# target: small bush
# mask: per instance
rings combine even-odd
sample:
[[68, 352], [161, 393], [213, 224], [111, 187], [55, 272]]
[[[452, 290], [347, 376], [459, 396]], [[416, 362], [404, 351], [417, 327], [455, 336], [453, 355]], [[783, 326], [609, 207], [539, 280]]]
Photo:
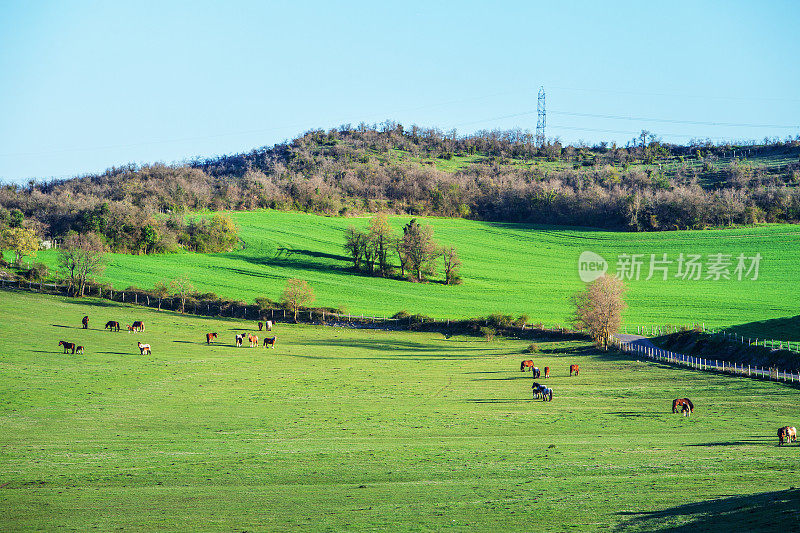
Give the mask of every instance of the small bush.
[[495, 328], [500, 328], [509, 327], [514, 324], [514, 318], [510, 315], [503, 315], [499, 313], [493, 313], [487, 317], [487, 321], [489, 325]]
[[524, 350], [524, 354], [525, 353], [535, 354], [540, 352], [540, 348], [536, 343], [532, 343]]
[[41, 263], [33, 263], [27, 271], [23, 274], [26, 279], [30, 281], [41, 281], [45, 279], [49, 276], [49, 269], [45, 264]]
[[489, 342], [493, 340], [496, 334], [496, 330], [494, 328], [485, 326], [480, 328], [480, 333], [483, 335], [487, 342]]
[[405, 310], [401, 310], [390, 317], [393, 319], [404, 319], [409, 317], [411, 315]]
[[257, 306], [261, 309], [267, 309], [279, 307], [277, 303], [270, 299], [265, 297], [257, 297], [254, 301]]
[[527, 314], [522, 314], [514, 321], [514, 325], [518, 326], [522, 326], [528, 323], [529, 318]]

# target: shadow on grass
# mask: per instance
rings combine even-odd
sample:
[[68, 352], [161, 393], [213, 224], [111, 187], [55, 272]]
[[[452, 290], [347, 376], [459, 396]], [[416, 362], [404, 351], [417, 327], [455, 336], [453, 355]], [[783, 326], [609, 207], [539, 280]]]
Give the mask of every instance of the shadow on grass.
[[[731, 441], [726, 441], [702, 443], [690, 444], [686, 446], [697, 447], [714, 447], [735, 446], [759, 444], [768, 444], [768, 441], [773, 439], [765, 436], [760, 438], [754, 439]], [[776, 446], [778, 442], [777, 437], [774, 439]]]
[[82, 327], [78, 326], [74, 326], [55, 324], [51, 324], [52, 327], [56, 327], [70, 329], [83, 329]]
[[639, 515], [620, 524], [619, 531], [658, 531], [678, 533], [749, 531], [797, 531], [800, 518], [800, 489], [792, 489], [701, 501], [669, 508], [659, 511], [639, 513], [619, 513], [620, 515], [633, 514]]
[[470, 403], [493, 404], [523, 403], [527, 403], [535, 399], [530, 398], [510, 399], [479, 398], [477, 399], [467, 399], [466, 401]]
[[515, 376], [505, 377], [483, 378], [474, 378], [469, 381], [500, 381], [523, 380], [527, 380], [531, 381], [534, 379], [529, 375], [519, 375]]
[[[427, 344], [409, 341], [394, 341], [356, 340], [334, 340], [326, 339], [318, 341], [307, 341], [295, 344], [298, 346], [311, 346], [336, 347], [360, 349], [365, 349], [374, 351], [391, 352], [410, 351], [422, 353], [436, 353], [446, 358], [450, 358], [442, 352], [442, 347], [432, 347]], [[478, 352], [482, 355], [486, 354], [487, 350], [480, 348], [459, 348], [458, 352]], [[455, 357], [462, 356], [467, 357], [472, 356], [461, 353], [452, 355]]]
[[609, 413], [618, 417], [629, 418], [641, 418], [639, 417], [647, 418], [651, 418], [665, 414], [665, 412], [643, 411], [639, 412], [625, 411], [615, 412]]
[[98, 351], [97, 354], [103, 354], [124, 355], [140, 355], [133, 352], [123, 352], [103, 351]]

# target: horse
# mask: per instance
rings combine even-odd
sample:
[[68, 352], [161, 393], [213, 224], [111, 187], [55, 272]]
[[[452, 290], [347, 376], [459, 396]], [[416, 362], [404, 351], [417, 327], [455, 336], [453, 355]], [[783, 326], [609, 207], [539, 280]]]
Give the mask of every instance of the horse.
[[77, 346], [76, 351], [77, 354], [84, 354], [84, 347], [82, 346]]
[[788, 437], [789, 426], [787, 426], [779, 428], [777, 433], [779, 441], [779, 446], [782, 445], [787, 441]]
[[525, 360], [521, 362], [521, 366], [520, 370], [524, 372], [527, 368], [533, 369], [534, 367], [534, 361], [532, 360]]
[[532, 370], [532, 376], [534, 379], [538, 379], [540, 377], [541, 373], [539, 368], [537, 367], [533, 367]]
[[129, 324], [127, 324], [126, 327], [129, 333], [133, 333], [134, 331], [134, 327]]
[[132, 325], [133, 330], [136, 331], [143, 331], [145, 330], [145, 326], [143, 322], [141, 321], [134, 321]]
[[71, 350], [72, 354], [75, 354], [76, 348], [76, 344], [65, 341], [60, 341], [58, 346], [63, 346], [64, 351], [62, 352], [67, 354], [68, 350]]
[[88, 329], [89, 316], [84, 316], [82, 320], [82, 328], [84, 329]]
[[140, 355], [151, 354], [151, 346], [148, 344], [144, 344], [140, 342], [137, 342], [137, 345], [140, 350]]
[[108, 329], [111, 331], [120, 331], [120, 325], [118, 321], [108, 321], [105, 325], [104, 329]]
[[686, 417], [690, 416], [692, 411], [688, 404], [684, 403], [681, 408], [681, 412], [682, 416]]
[[579, 365], [575, 364], [571, 364], [570, 367], [570, 377], [573, 376], [573, 371], [574, 373], [574, 375], [577, 376], [579, 375]]
[[236, 346], [239, 347], [241, 347], [243, 343], [244, 335], [245, 334], [237, 334], [235, 337]]
[[693, 405], [691, 401], [687, 398], [683, 398], [681, 399], [677, 399], [673, 400], [672, 407], [672, 412], [674, 413], [678, 412], [678, 407], [681, 406], [681, 411], [683, 411], [683, 406], [688, 406], [689, 413], [693, 412]]
[[258, 323], [258, 327], [259, 331], [262, 331], [263, 329], [264, 323], [260, 321]]
[[248, 334], [248, 339], [250, 343], [250, 347], [257, 347], [258, 345], [258, 338], [256, 335]]
[[263, 342], [263, 346], [265, 347], [269, 346], [270, 347], [275, 348], [276, 338], [277, 337], [273, 337], [269, 338], [264, 338]]
[[217, 333], [207, 333], [206, 336], [207, 340], [207, 344], [210, 344], [211, 341], [217, 338]]
[[547, 387], [543, 387], [541, 391], [541, 397], [543, 401], [552, 401], [553, 391], [552, 389]]
[[549, 378], [550, 376], [550, 371], [549, 367], [545, 367], [544, 370], [545, 375], [544, 376], [545, 378]]
[[267, 320], [265, 323], [266, 329], [267, 331], [271, 331], [273, 326], [273, 322], [271, 320]]
[[541, 393], [541, 390], [545, 388], [544, 386], [536, 382], [533, 382], [532, 387], [533, 398], [535, 399], [540, 397]]
[[788, 427], [787, 432], [787, 437], [789, 442], [796, 442], [797, 440], [797, 432], [795, 427]]

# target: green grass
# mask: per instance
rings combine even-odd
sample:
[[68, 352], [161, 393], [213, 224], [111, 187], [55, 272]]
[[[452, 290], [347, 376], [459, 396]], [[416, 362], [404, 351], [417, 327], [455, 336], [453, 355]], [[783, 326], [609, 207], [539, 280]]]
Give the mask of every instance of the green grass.
[[[81, 301], [24, 293], [0, 292], [0, 530], [235, 530], [294, 531], [371, 530], [656, 530], [682, 527], [726, 531], [797, 523], [800, 498], [790, 487], [800, 472], [796, 446], [777, 448], [776, 427], [799, 424], [800, 392], [787, 386], [677, 369], [597, 353], [578, 342], [538, 342], [543, 353], [534, 357], [538, 365], [552, 367], [553, 403], [530, 400], [530, 375], [518, 372], [521, 351], [530, 341], [500, 340], [490, 343], [469, 337], [279, 325], [277, 350], [233, 348], [233, 334], [253, 323], [184, 316], [92, 300]], [[136, 335], [99, 330], [106, 320], [144, 320], [147, 331]], [[690, 420], [668, 412], [672, 397], [690, 396], [697, 408]], [[88, 348], [84, 356], [62, 355], [56, 344], [60, 338], [77, 342]], [[153, 345], [153, 356], [140, 356], [134, 344], [138, 338]], [[213, 347], [203, 343], [206, 330], [221, 334]], [[580, 363], [581, 376], [568, 378], [568, 364]], [[90, 330], [78, 329], [83, 314], [90, 315]]]
[[[577, 273], [578, 257], [586, 249], [605, 256], [614, 272], [619, 254], [646, 254], [640, 281], [629, 281], [627, 326], [699, 323], [717, 327], [797, 315], [794, 297], [800, 261], [800, 228], [792, 225], [773, 225], [753, 228], [649, 233], [633, 233], [434, 218], [423, 219], [435, 228], [434, 237], [441, 243], [457, 246], [463, 265], [464, 284], [457, 286], [383, 279], [351, 273], [342, 247], [344, 230], [351, 224], [365, 228], [369, 218], [341, 218], [264, 210], [230, 213], [240, 228], [245, 247], [235, 252], [209, 255], [189, 253], [153, 256], [112, 255], [103, 279], [121, 290], [131, 285], [150, 289], [157, 281], [187, 274], [197, 289], [248, 302], [261, 295], [278, 300], [288, 278], [297, 277], [308, 280], [316, 292], [316, 306], [341, 306], [356, 314], [390, 315], [402, 309], [443, 318], [473, 317], [496, 312], [517, 315], [525, 313], [533, 320], [551, 324], [568, 322], [571, 311], [569, 297], [583, 286]], [[646, 282], [650, 254], [666, 254], [673, 262], [682, 253], [718, 253], [763, 255], [758, 280], [686, 281], [674, 278], [663, 281], [659, 276]], [[56, 265], [56, 251], [40, 252], [38, 259]], [[410, 217], [391, 217], [397, 232]]]

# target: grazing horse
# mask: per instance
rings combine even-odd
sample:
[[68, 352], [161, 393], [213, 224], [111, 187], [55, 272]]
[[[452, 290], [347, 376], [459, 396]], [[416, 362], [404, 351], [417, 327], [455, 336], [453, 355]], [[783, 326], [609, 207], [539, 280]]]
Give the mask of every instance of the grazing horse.
[[535, 365], [533, 360], [525, 360], [521, 362], [521, 366], [520, 370], [524, 372], [527, 368], [533, 369]]
[[265, 323], [266, 329], [267, 331], [271, 331], [273, 327], [273, 323], [271, 320], [267, 320]]
[[82, 346], [77, 346], [76, 351], [77, 354], [84, 354], [84, 347]]
[[243, 334], [237, 334], [235, 337], [236, 346], [239, 347], [241, 347], [243, 343], [243, 340], [245, 335]]
[[104, 329], [108, 329], [111, 331], [120, 331], [120, 325], [118, 321], [108, 321], [105, 325]]
[[84, 316], [82, 320], [82, 328], [84, 329], [88, 329], [89, 316]]
[[258, 327], [259, 331], [262, 331], [263, 329], [264, 323], [260, 321], [258, 323]]
[[258, 345], [258, 337], [255, 335], [250, 334], [249, 333], [248, 338], [250, 345], [250, 347], [257, 347]]
[[789, 426], [787, 426], [779, 428], [777, 433], [779, 441], [779, 446], [784, 444], [788, 439]]
[[73, 355], [74, 353], [75, 355], [76, 348], [76, 344], [65, 341], [60, 341], [58, 346], [63, 346], [64, 351], [63, 352], [63, 353], [67, 353], [70, 349]]
[[789, 442], [796, 442], [797, 440], [797, 432], [795, 427], [787, 427], [787, 437]]
[[538, 379], [540, 377], [541, 373], [539, 368], [537, 367], [533, 367], [532, 370], [532, 376], [534, 379]]
[[544, 370], [544, 376], [545, 378], [549, 378], [550, 376], [550, 371], [549, 367], [545, 367]]
[[536, 382], [533, 382], [532, 387], [533, 398], [535, 399], [540, 397], [542, 389], [547, 388], [542, 385]]
[[543, 401], [552, 401], [553, 391], [552, 389], [547, 387], [543, 387], [541, 391], [541, 397]]
[[133, 330], [136, 331], [143, 331], [145, 330], [145, 326], [143, 322], [141, 321], [134, 321], [132, 325]]
[[674, 413], [678, 412], [678, 407], [681, 406], [681, 411], [683, 411], [683, 406], [689, 407], [688, 408], [689, 413], [693, 412], [693, 403], [687, 398], [683, 398], [681, 399], [677, 399], [673, 400], [672, 407], [672, 412]]
[[573, 371], [574, 373], [574, 375], [577, 376], [579, 375], [579, 365], [575, 364], [571, 364], [570, 367], [570, 377], [573, 376]]
[[272, 337], [270, 338], [264, 338], [263, 342], [263, 346], [266, 347], [270, 347], [275, 348], [276, 338], [277, 337]]
[[151, 353], [151, 346], [148, 344], [144, 344], [140, 342], [137, 342], [137, 345], [140, 350], [140, 355], [152, 354]]
[[211, 341], [216, 339], [217, 337], [217, 333], [207, 333], [206, 336], [207, 340], [207, 344], [210, 344]]

